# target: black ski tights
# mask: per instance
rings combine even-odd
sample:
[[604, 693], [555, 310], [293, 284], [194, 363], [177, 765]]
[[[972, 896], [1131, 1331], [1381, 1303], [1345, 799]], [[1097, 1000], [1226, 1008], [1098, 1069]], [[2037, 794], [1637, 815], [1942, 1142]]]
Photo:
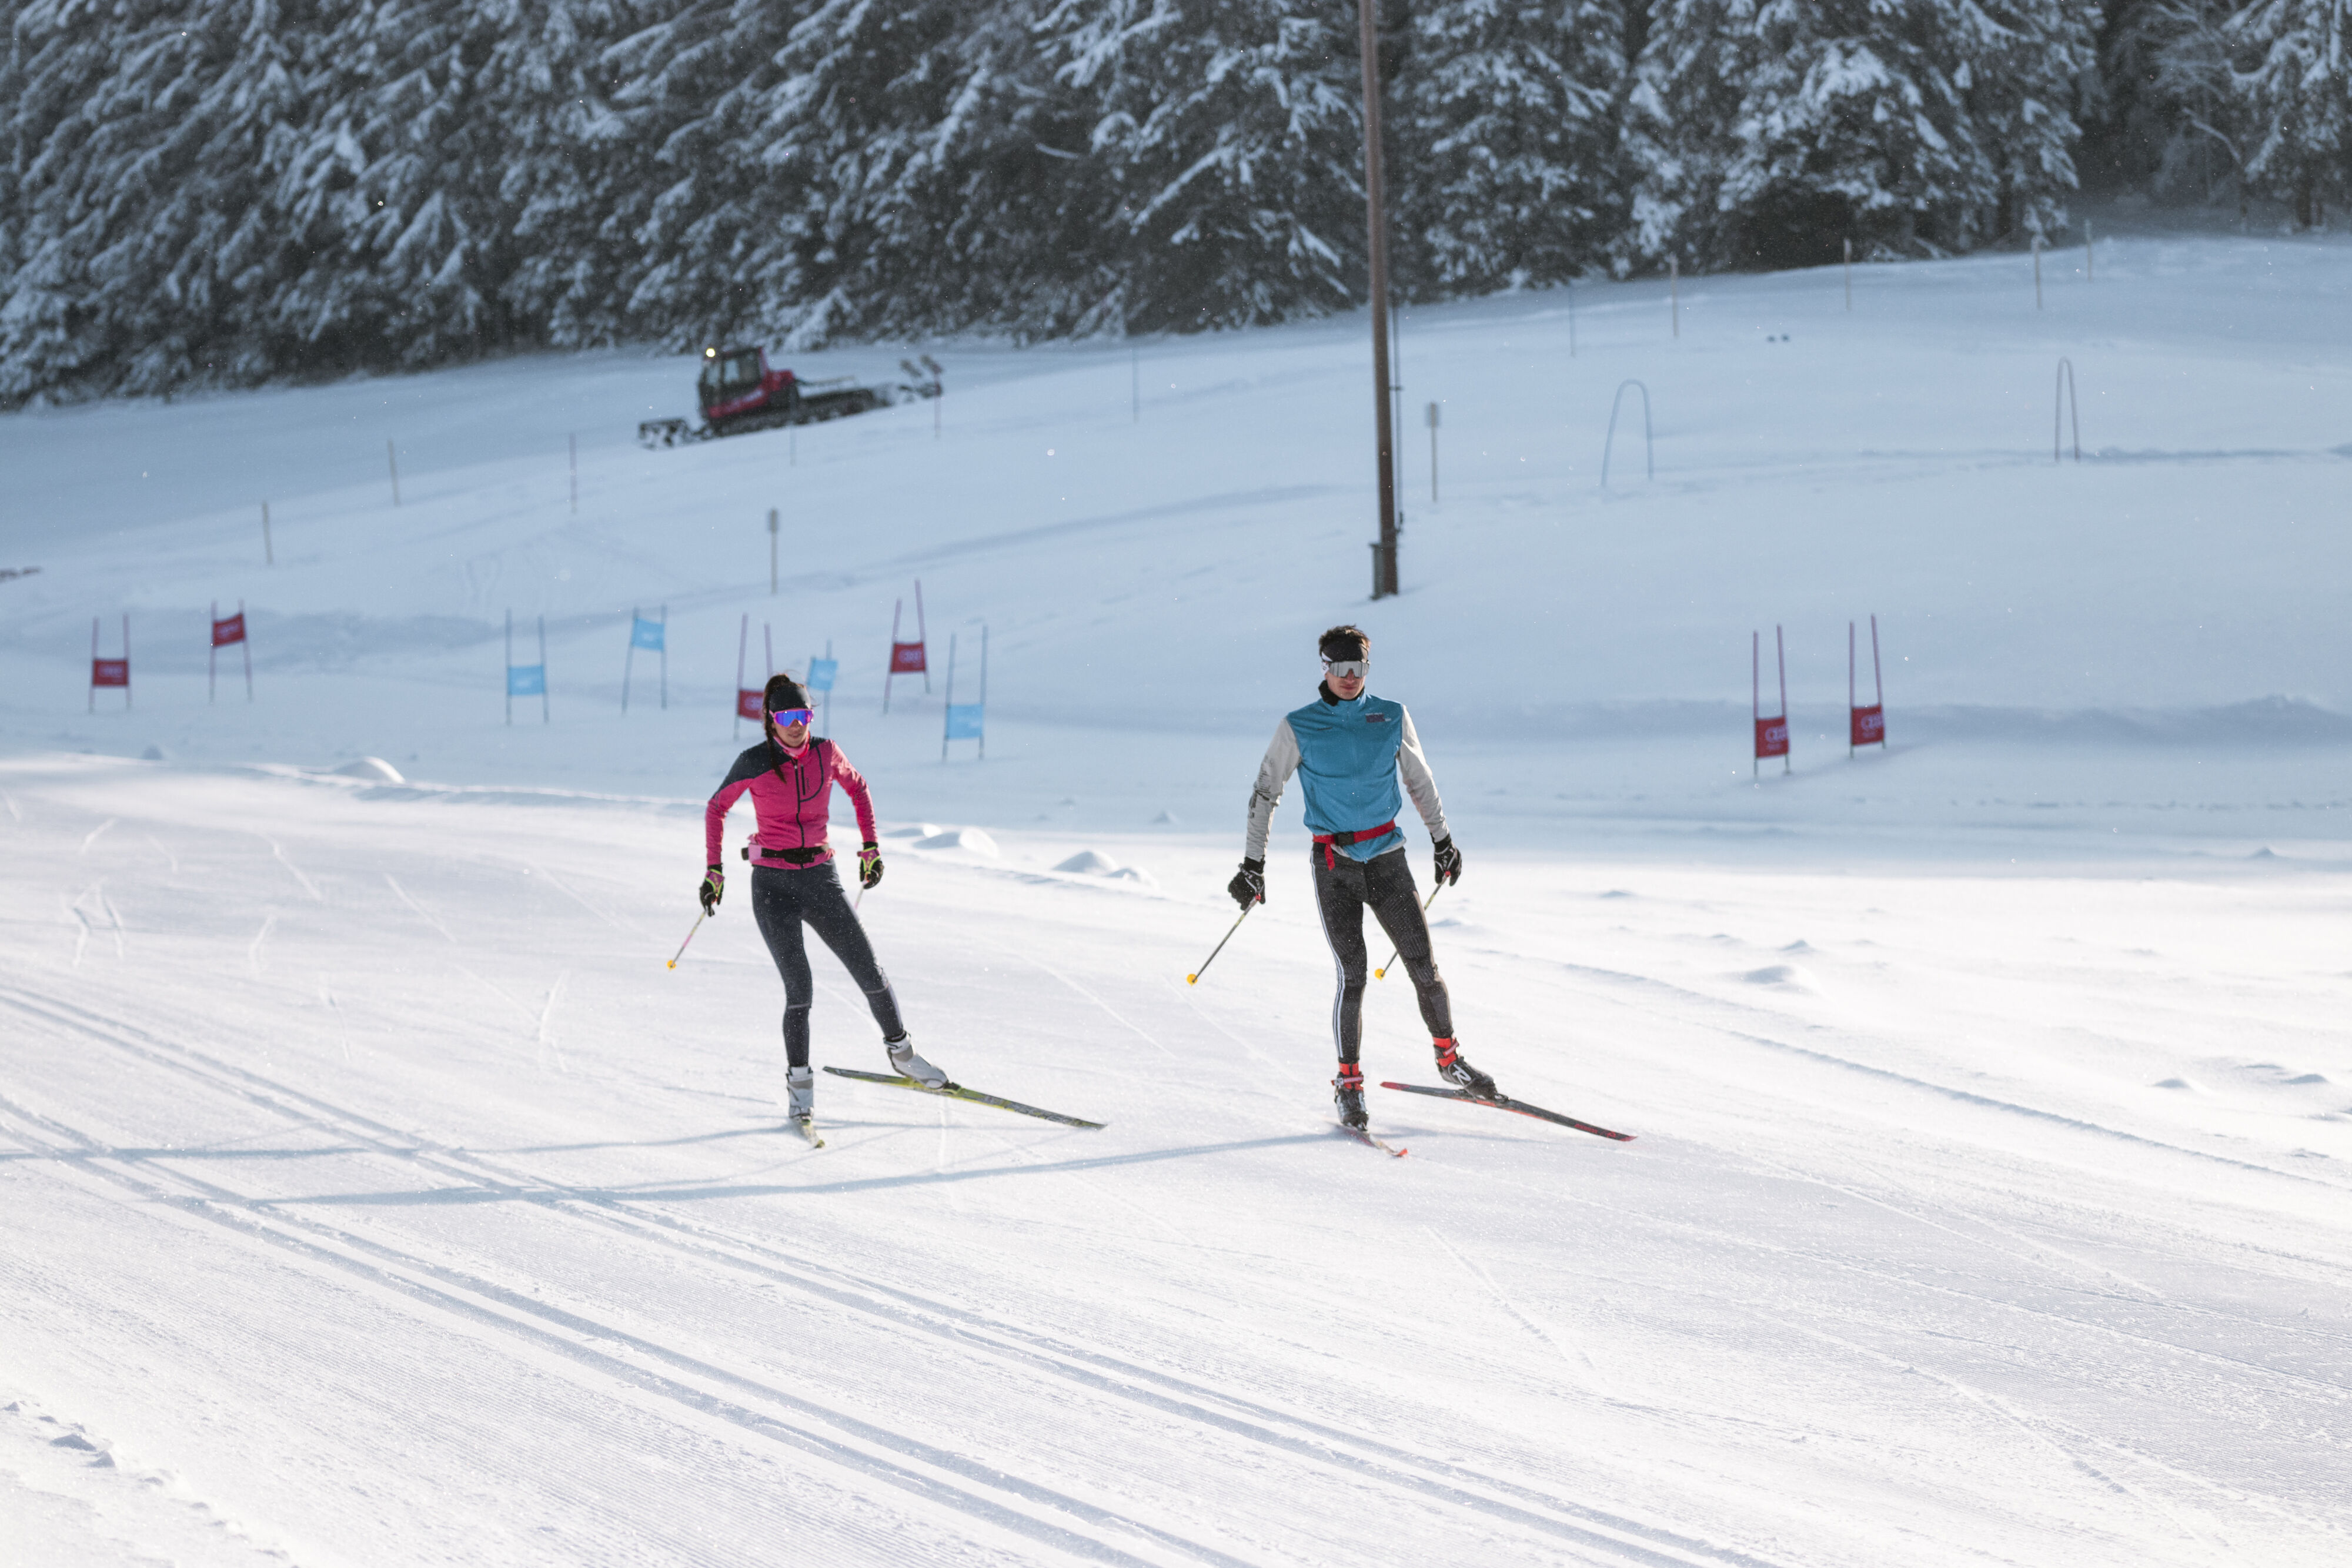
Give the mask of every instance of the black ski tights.
[[789, 1067], [804, 1067], [808, 1064], [814, 983], [801, 927], [804, 921], [847, 969], [864, 995], [887, 1040], [904, 1033], [893, 991], [845, 894], [832, 862], [806, 868], [755, 867], [751, 874], [752, 912], [783, 980], [787, 995], [782, 1026]]
[[1362, 862], [1339, 853], [1328, 866], [1321, 845], [1311, 851], [1315, 888], [1321, 919], [1338, 968], [1338, 988], [1333, 1009], [1333, 1028], [1339, 1061], [1354, 1063], [1359, 1058], [1361, 1032], [1361, 1003], [1367, 977], [1368, 957], [1362, 925], [1362, 911], [1369, 905], [1383, 931], [1397, 946], [1400, 959], [1415, 986], [1421, 1013], [1433, 1038], [1452, 1038], [1449, 993], [1434, 965], [1431, 939], [1402, 846]]

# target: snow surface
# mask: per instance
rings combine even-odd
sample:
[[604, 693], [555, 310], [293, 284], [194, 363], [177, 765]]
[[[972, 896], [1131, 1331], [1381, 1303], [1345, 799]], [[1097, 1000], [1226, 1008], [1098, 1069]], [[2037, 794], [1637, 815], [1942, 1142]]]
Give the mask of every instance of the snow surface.
[[[1574, 361], [1558, 291], [1413, 313], [1403, 336], [1409, 404], [1444, 399], [1436, 507], [1420, 415], [1408, 419], [1405, 595], [1367, 606], [1360, 321], [1149, 346], [949, 350], [945, 407], [647, 455], [628, 444], [635, 418], [685, 408], [688, 368], [621, 354], [517, 361], [439, 376], [0, 419], [0, 566], [42, 570], [0, 583], [0, 1563], [2337, 1563], [2352, 1554], [2352, 1298], [2347, 681], [2343, 246], [2176, 237], [2103, 246], [2095, 287], [2045, 256], [2046, 311], [2018, 257], [1857, 271], [1850, 317], [1834, 271], [1685, 283], [1678, 341], [1655, 287], [1580, 289]], [[1468, 1053], [1521, 1097], [1638, 1134], [1625, 1145], [1495, 1113], [1373, 1091], [1391, 1162], [1330, 1131], [1328, 963], [1286, 802], [1265, 905], [1189, 988], [1220, 935], [1249, 776], [1276, 715], [1311, 691], [1313, 632], [1351, 616], [1373, 630], [1376, 688], [1413, 706], [1468, 863], [1431, 911]], [[975, 1087], [1109, 1123], [1088, 1132], [820, 1075], [821, 1152], [780, 1131], [779, 988], [737, 890], [688, 946], [705, 795], [743, 741], [725, 718], [744, 613], [754, 677], [835, 643], [834, 731], [877, 786], [888, 875], [860, 908], [925, 1053]], [[1745, 751], [1748, 633], [1789, 631], [1796, 771], [1753, 779]], [[1894, 747], [1843, 757], [1843, 623], [1879, 613]], [[1402, 977], [1370, 987], [1370, 1075], [1432, 1081]], [[548, 618], [551, 725], [499, 695], [505, 612]], [[885, 1067], [854, 988], [819, 957], [818, 1061]], [[205, 703], [204, 616], [246, 601], [258, 693]], [[939, 757], [950, 632], [962, 701], [989, 626], [989, 757]], [[921, 577], [936, 671], [881, 695], [890, 604]], [[130, 609], [135, 686], [85, 711], [87, 619]], [[1597, 484], [1610, 392], [1632, 375], [1655, 398], [1658, 480], [1623, 444]], [[2048, 393], [2059, 353], [2082, 375], [2086, 462], [2051, 465]], [[618, 711], [630, 607], [669, 608], [669, 706], [642, 651]], [[767, 595], [766, 508], [783, 512], [782, 594]], [[883, 371], [881, 351], [803, 361], [811, 373]], [[569, 512], [564, 434], [578, 430], [582, 501]], [[380, 467], [402, 440], [402, 507]]]

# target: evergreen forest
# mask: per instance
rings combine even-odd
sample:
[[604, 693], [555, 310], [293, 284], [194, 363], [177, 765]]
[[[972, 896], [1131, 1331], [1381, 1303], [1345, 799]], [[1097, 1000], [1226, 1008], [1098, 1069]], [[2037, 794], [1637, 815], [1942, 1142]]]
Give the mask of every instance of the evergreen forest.
[[[983, 332], [1018, 340], [1233, 328], [1347, 308], [1366, 294], [1361, 67], [1356, 0], [0, 0], [0, 406], [442, 364], [520, 349], [745, 339], [792, 347], [882, 336]], [[1397, 297], [1427, 301], [1597, 276], [1749, 268], [1943, 255], [2059, 235], [2085, 188], [2323, 225], [2352, 178], [2347, 0], [1379, 0], [1379, 68]]]

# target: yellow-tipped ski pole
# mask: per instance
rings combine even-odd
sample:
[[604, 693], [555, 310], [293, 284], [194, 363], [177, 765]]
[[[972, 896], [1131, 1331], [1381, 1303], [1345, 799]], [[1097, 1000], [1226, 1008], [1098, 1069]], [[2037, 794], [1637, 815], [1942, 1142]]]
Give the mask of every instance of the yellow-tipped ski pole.
[[1258, 900], [1244, 907], [1235, 922], [1196, 971], [1188, 974], [1186, 977], [1188, 986], [1196, 984], [1201, 975], [1204, 973], [1249, 914], [1263, 900]]
[[[1393, 966], [1398, 956], [1396, 951], [1392, 951], [1389, 960], [1374, 972], [1374, 978], [1384, 978], [1387, 968]], [[1424, 915], [1445, 883], [1441, 881], [1434, 886], [1429, 897], [1422, 906]]]
[[681, 944], [677, 956], [667, 962], [667, 968], [675, 970], [687, 947], [703, 922], [708, 916], [708, 910], [699, 915], [686, 938]]

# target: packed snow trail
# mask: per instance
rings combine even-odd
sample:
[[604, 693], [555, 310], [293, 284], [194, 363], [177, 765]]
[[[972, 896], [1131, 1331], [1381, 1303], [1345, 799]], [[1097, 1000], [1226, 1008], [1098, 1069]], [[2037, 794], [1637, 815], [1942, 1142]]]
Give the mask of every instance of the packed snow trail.
[[[2274, 923], [2270, 958], [2153, 979], [2126, 948], [2051, 958], [2037, 934], [1953, 915], [2021, 883], [1970, 876], [1562, 867], [1488, 854], [1439, 939], [1482, 1054], [1508, 1088], [1640, 1132], [1630, 1146], [1457, 1106], [1375, 1105], [1411, 1160], [1361, 1160], [1328, 1127], [1318, 935], [1277, 897], [1202, 988], [1181, 981], [1230, 845], [1163, 838], [1158, 874], [1209, 887], [1200, 899], [1041, 870], [1071, 848], [1051, 834], [1008, 836], [1004, 858], [902, 851], [864, 915], [950, 1071], [1108, 1121], [1087, 1133], [829, 1078], [822, 1154], [781, 1131], [780, 989], [748, 922], [723, 911], [675, 973], [665, 967], [696, 825], [685, 809], [439, 799], [390, 787], [64, 758], [15, 763], [0, 1001], [7, 1311], [21, 1329], [5, 1394], [105, 1436], [117, 1478], [153, 1478], [292, 1561], [919, 1561], [1267, 1563], [1419, 1560], [1643, 1563], [2325, 1562], [2345, 1545], [2341, 1459], [2327, 1435], [2347, 1399], [2343, 1122], [2312, 1121], [2334, 992], [2294, 936], [2308, 882], [2072, 882], [2075, 904], [2191, 925], [2217, 894]], [[2192, 1117], [2148, 1082], [2174, 1069], [2213, 1080], [2212, 1007], [2257, 977], [2293, 1061], [2240, 1063]], [[2034, 1019], [2043, 986], [2086, 996], [2126, 984], [2134, 1079], [2106, 1071], [2125, 1041]], [[818, 1061], [880, 1064], [855, 992], [828, 975], [815, 1018]], [[1410, 1003], [1374, 988], [1366, 1057], [1376, 1071], [1422, 1066]], [[1993, 993], [1946, 966], [1970, 944], [1997, 945], [2018, 973]], [[1966, 1040], [2001, 1029], [2073, 1048], [1981, 1056]], [[1879, 1016], [1890, 994], [1951, 1009], [1948, 1023]], [[101, 879], [107, 918], [89, 941], [72, 904]]]

